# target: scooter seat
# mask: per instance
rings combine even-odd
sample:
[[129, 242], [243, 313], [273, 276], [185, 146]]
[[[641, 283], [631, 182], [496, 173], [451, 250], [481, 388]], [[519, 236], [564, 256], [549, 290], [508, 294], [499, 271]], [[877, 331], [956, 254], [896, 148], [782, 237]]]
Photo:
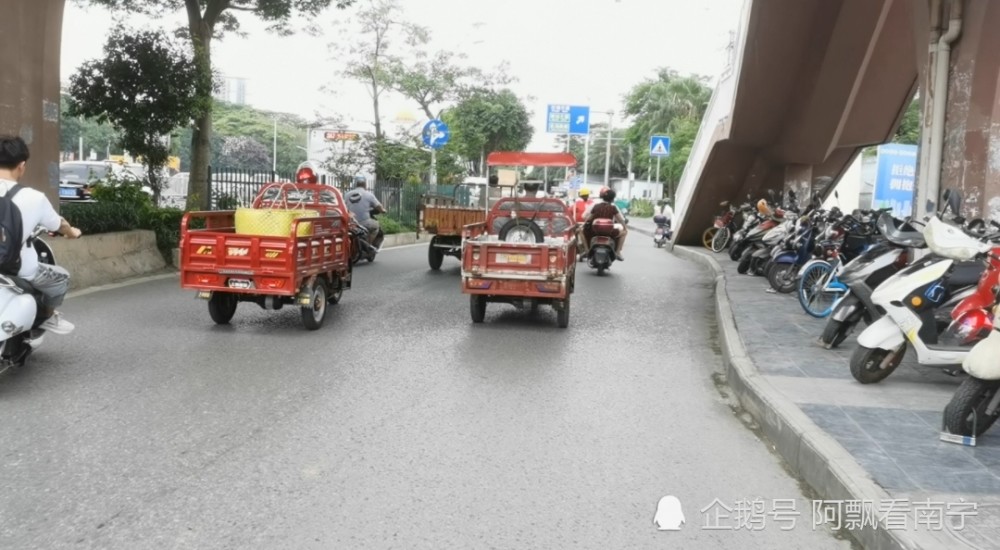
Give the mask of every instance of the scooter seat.
[[976, 285], [981, 275], [985, 271], [986, 267], [983, 263], [976, 261], [958, 262], [954, 265], [951, 273], [947, 278], [946, 285], [949, 290], [953, 290]]

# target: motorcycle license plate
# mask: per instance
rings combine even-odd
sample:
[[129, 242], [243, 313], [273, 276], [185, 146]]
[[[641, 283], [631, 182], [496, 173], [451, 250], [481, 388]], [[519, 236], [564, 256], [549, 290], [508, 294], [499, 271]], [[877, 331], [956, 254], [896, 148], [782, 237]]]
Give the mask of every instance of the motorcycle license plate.
[[529, 264], [529, 256], [522, 254], [510, 254], [498, 253], [496, 256], [497, 263], [503, 263], [523, 265]]
[[242, 289], [249, 289], [253, 288], [253, 284], [252, 280], [248, 279], [228, 279], [227, 286], [231, 288]]

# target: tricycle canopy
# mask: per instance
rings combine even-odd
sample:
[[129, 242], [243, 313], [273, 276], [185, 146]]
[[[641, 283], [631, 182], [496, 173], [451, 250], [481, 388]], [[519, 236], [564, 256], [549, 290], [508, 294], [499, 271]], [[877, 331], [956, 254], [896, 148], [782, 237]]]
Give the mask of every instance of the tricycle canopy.
[[493, 152], [488, 155], [487, 160], [487, 166], [528, 166], [551, 167], [574, 167], [577, 163], [575, 156], [570, 153], [556, 152]]

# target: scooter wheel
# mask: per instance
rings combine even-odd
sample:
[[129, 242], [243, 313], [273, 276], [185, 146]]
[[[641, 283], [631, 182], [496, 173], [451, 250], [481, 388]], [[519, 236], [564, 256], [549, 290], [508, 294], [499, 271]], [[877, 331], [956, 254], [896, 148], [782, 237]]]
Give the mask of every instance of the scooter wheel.
[[836, 320], [831, 317], [828, 322], [820, 338], [821, 341], [827, 349], [837, 348], [846, 339], [855, 326], [856, 322], [846, 321], [840, 321]]
[[859, 345], [852, 356], [850, 363], [850, 370], [855, 379], [864, 384], [877, 383], [888, 377], [900, 364], [905, 354], [907, 344], [903, 343], [895, 350], [890, 351], [879, 348], [869, 348]]
[[986, 432], [997, 419], [997, 414], [986, 416], [986, 408], [1000, 387], [1000, 381], [987, 381], [970, 376], [962, 382], [943, 412], [943, 425], [949, 433], [965, 436], [979, 436]]
[[745, 274], [749, 271], [753, 259], [752, 255], [745, 255], [740, 261], [737, 267], [737, 272], [740, 274]]

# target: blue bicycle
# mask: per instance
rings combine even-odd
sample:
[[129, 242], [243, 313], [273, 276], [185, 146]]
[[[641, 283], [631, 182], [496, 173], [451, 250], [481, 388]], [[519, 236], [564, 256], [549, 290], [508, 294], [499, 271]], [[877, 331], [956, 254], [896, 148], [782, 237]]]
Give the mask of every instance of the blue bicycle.
[[846, 284], [839, 280], [839, 275], [844, 271], [844, 264], [838, 255], [832, 264], [824, 260], [815, 260], [803, 268], [798, 286], [798, 297], [800, 304], [808, 315], [818, 318], [824, 318], [830, 315], [840, 301], [847, 297], [850, 291]]

